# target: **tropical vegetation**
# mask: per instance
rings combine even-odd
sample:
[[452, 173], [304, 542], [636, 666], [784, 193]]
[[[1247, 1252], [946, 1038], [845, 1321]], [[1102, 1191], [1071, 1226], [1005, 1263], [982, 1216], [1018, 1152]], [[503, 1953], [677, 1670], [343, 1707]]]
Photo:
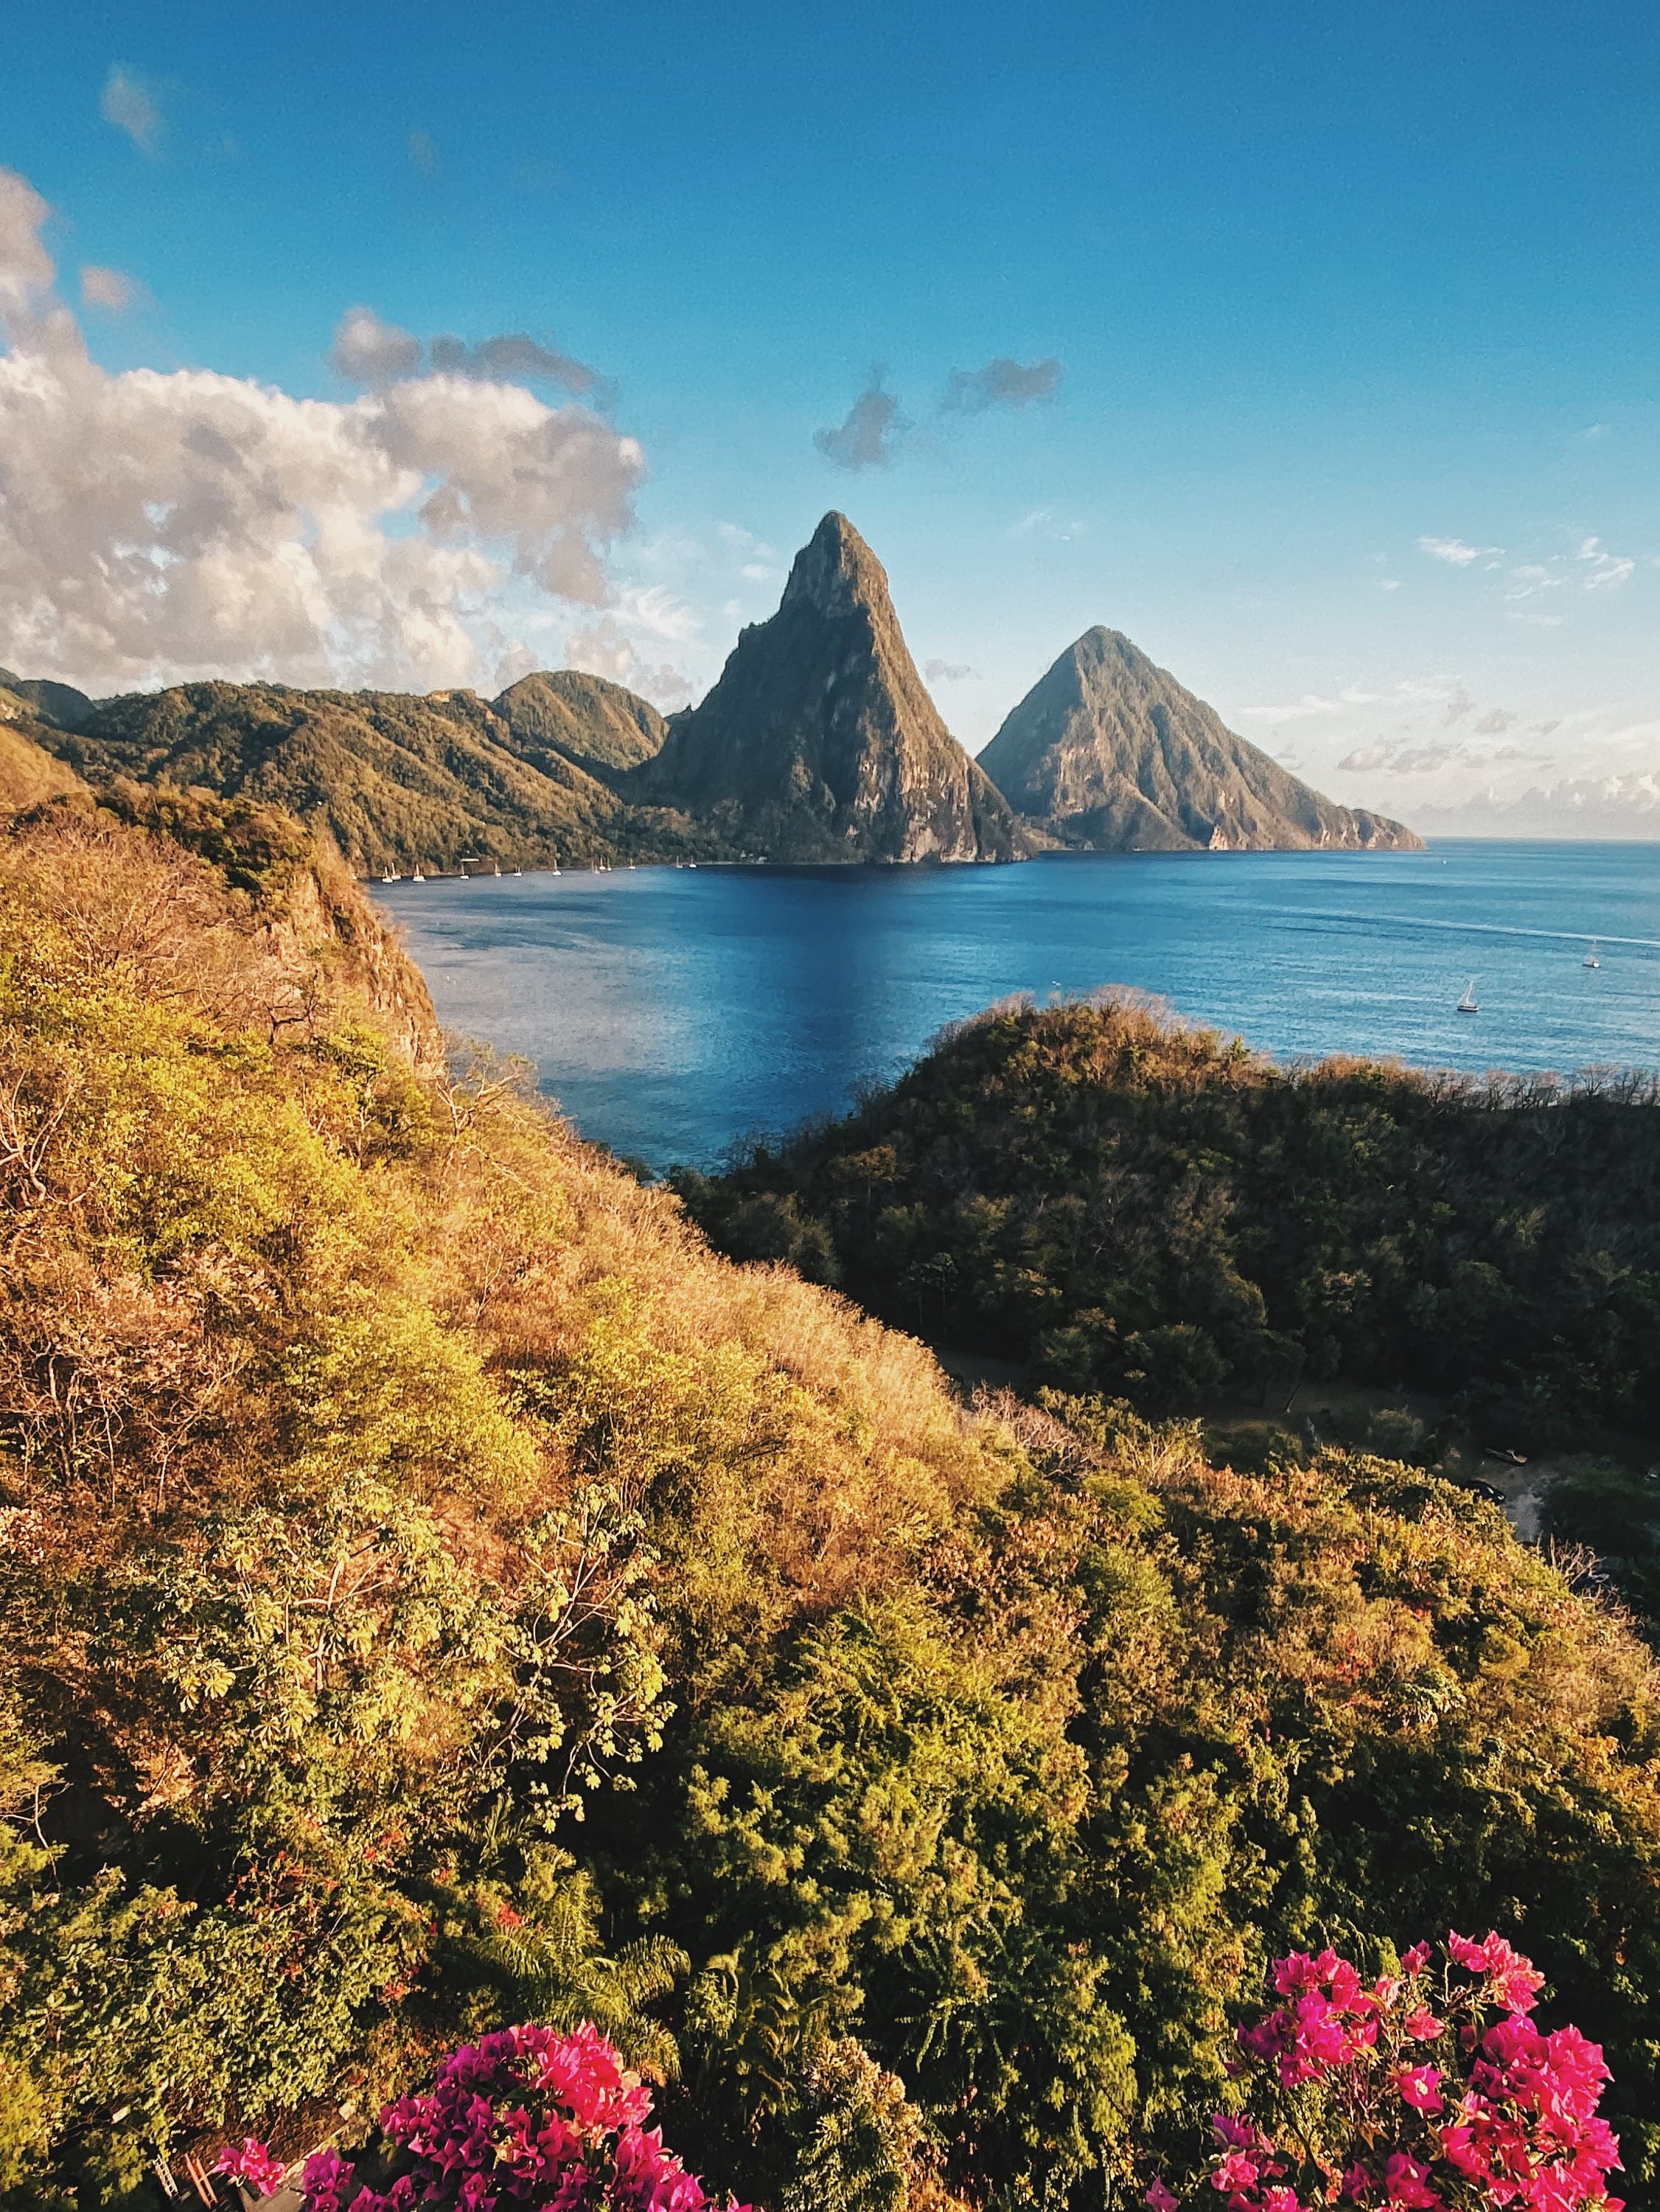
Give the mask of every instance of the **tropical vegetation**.
[[1348, 1058], [1289, 1066], [1119, 993], [1062, 1005], [1006, 1004], [945, 1034], [914, 1067], [845, 1118], [753, 1147], [724, 1176], [676, 1179], [696, 1218], [739, 1258], [782, 1258], [933, 1341], [1026, 1363], [1038, 1382], [1123, 1396], [1153, 1414], [1229, 1398], [1283, 1405], [1301, 1376], [1415, 1387], [1448, 1398], [1505, 1443], [1562, 1445], [1621, 1428], [1660, 1432], [1660, 1079], [1651, 1074], [1473, 1078]]
[[1399, 1967], [1382, 1930], [1487, 1927], [1530, 1949], [1561, 2013], [1607, 2051], [1606, 2114], [1635, 2187], [1660, 2173], [1660, 1721], [1648, 1648], [1481, 1501], [1426, 1469], [1334, 1449], [1232, 1468], [1100, 1387], [962, 1402], [923, 1346], [774, 1261], [741, 1266], [712, 1251], [671, 1191], [646, 1188], [571, 1136], [510, 1065], [441, 1049], [420, 981], [329, 850], [270, 805], [131, 783], [44, 801], [0, 830], [0, 2186], [11, 2207], [154, 2207], [168, 2160], [357, 2154], [381, 2108], [438, 2094], [446, 2056], [534, 2020], [557, 2039], [591, 2027], [654, 2091], [668, 2136], [706, 2189], [790, 2211], [1101, 2205], [1198, 2165], [1273, 1959], [1336, 1945], [1372, 1980]]

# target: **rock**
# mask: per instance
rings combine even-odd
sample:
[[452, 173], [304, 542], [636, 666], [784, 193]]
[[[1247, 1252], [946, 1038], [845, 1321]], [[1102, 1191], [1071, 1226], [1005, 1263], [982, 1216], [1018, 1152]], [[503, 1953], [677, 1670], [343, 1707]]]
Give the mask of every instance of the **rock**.
[[979, 757], [980, 764], [1017, 811], [1045, 836], [1073, 847], [1100, 850], [1333, 848], [1418, 849], [1423, 842], [1404, 825], [1366, 811], [1348, 809], [1323, 797], [1225, 726], [1217, 714], [1119, 633], [1097, 626], [1069, 647], [1012, 712]]
[[716, 686], [696, 708], [673, 720], [660, 754], [620, 786], [630, 798], [680, 808], [710, 826], [735, 851], [791, 862], [1009, 860], [1021, 850], [1017, 828], [1001, 795], [946, 728], [915, 667], [895, 617], [881, 565], [844, 515], [828, 514], [795, 562], [776, 615], [742, 631]]

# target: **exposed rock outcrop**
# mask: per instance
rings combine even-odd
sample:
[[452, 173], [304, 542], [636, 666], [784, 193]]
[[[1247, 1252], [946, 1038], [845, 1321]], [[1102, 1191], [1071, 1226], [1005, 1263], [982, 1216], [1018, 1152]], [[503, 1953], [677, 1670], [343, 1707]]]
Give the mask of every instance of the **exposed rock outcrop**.
[[979, 757], [980, 764], [1015, 810], [1045, 835], [1067, 845], [1097, 850], [1333, 848], [1415, 849], [1422, 841], [1403, 824], [1365, 810], [1349, 810], [1326, 799], [1225, 726], [1217, 714], [1121, 634], [1097, 626], [1067, 649], [1015, 709]]
[[844, 515], [829, 514], [795, 562], [776, 615], [742, 631], [718, 682], [698, 708], [672, 721], [661, 753], [621, 786], [631, 798], [675, 806], [711, 826], [728, 847], [779, 861], [1003, 860], [1017, 855], [1018, 832], [1003, 798], [946, 728], [916, 669], [898, 624], [881, 565]]

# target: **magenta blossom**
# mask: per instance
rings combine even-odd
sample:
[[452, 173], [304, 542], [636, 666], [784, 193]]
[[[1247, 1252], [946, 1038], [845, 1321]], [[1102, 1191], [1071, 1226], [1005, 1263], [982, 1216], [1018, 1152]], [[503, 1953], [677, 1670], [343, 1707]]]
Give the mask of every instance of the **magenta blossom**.
[[363, 2187], [342, 2204], [352, 2179], [350, 2168], [334, 2152], [319, 2153], [305, 2168], [305, 2212], [716, 2212], [715, 2202], [663, 2143], [660, 2131], [644, 2128], [652, 2104], [650, 2091], [591, 2023], [566, 2036], [530, 2024], [484, 2036], [445, 2060], [429, 2090], [403, 2097], [381, 2113], [381, 2130], [405, 2168], [383, 2193]]

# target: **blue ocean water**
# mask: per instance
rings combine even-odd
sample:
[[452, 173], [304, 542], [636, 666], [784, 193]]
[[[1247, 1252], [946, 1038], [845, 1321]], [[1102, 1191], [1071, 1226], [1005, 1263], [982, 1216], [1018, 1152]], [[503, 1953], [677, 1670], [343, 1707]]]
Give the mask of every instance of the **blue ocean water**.
[[[718, 1163], [736, 1139], [850, 1104], [860, 1083], [895, 1074], [942, 1025], [1009, 994], [1078, 994], [1104, 983], [1134, 987], [1279, 1056], [1348, 1052], [1473, 1070], [1660, 1066], [1660, 845], [1442, 841], [1425, 853], [1063, 855], [1006, 867], [642, 869], [376, 886], [384, 911], [403, 927], [446, 1027], [534, 1061], [539, 1081], [585, 1134], [652, 1165]], [[1454, 1006], [1473, 976], [1481, 1012], [1460, 1016]], [[1595, 939], [1602, 965], [1582, 965]]]

